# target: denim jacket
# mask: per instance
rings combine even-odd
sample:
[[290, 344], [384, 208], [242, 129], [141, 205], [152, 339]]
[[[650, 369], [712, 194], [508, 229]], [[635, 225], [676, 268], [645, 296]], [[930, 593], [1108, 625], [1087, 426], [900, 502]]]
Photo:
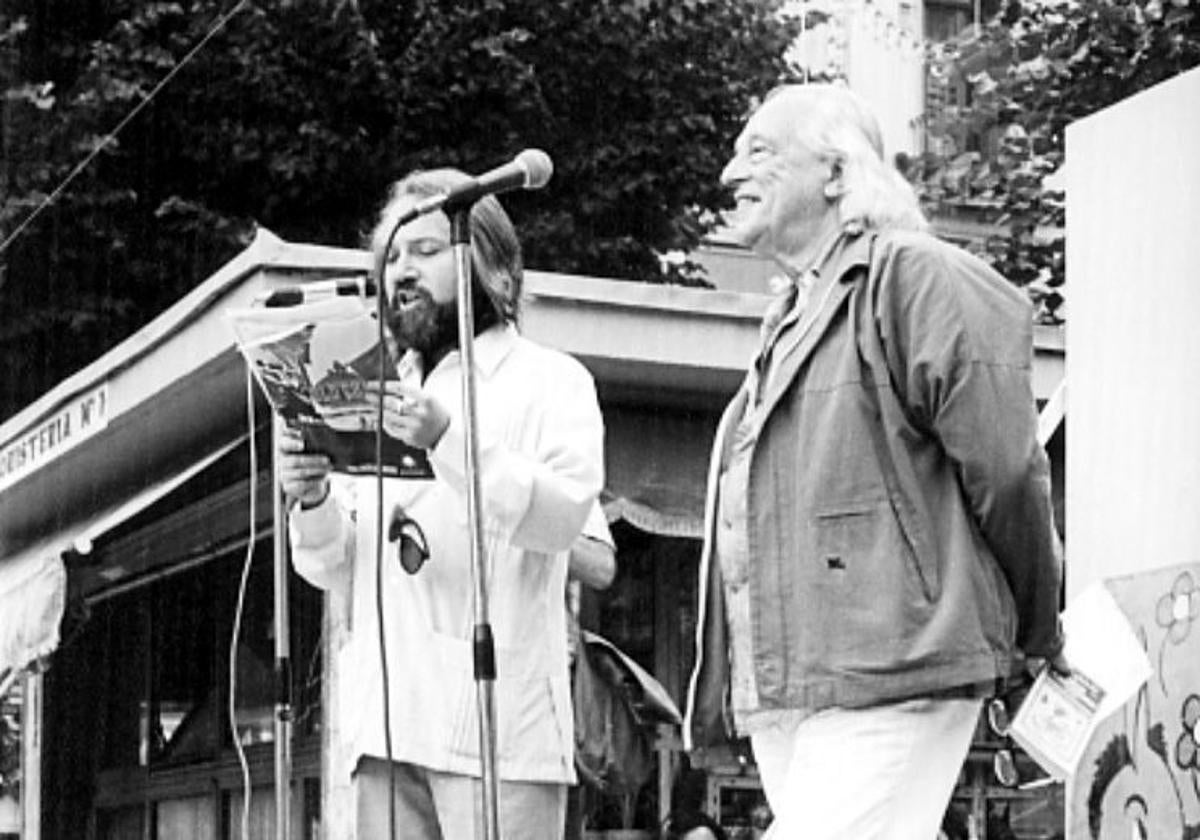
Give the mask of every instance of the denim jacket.
[[[821, 266], [811, 300], [821, 302], [812, 328], [775, 346], [776, 370], [764, 388], [747, 490], [754, 671], [761, 706], [766, 709], [856, 707], [992, 684], [1018, 670], [1023, 656], [1051, 656], [1060, 650], [1061, 547], [1053, 524], [1048, 460], [1036, 437], [1036, 407], [1031, 385], [1032, 318], [1026, 297], [980, 260], [925, 234], [903, 232], [846, 233]], [[719, 566], [712, 553], [717, 481], [731, 435], [749, 397], [743, 387], [731, 402], [718, 428], [710, 469], [700, 580], [696, 666], [689, 684], [684, 739], [689, 749], [717, 743], [727, 736], [728, 657]]]

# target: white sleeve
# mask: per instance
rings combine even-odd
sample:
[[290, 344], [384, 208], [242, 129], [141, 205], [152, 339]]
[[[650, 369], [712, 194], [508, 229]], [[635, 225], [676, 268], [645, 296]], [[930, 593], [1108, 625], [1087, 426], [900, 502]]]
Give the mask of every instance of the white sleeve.
[[[524, 423], [536, 425], [536, 445], [530, 450], [519, 450], [508, 443], [500, 430], [479, 423], [479, 449], [481, 486], [487, 518], [512, 535], [512, 544], [526, 550], [550, 553], [565, 551], [580, 533], [603, 484], [603, 423], [592, 379], [584, 367], [571, 358], [555, 353], [558, 362], [547, 366], [544, 373], [554, 386], [534, 389], [534, 404], [523, 407]], [[429, 455], [437, 475], [460, 491], [465, 487], [464, 433], [461, 417], [453, 414], [449, 427]]]
[[350, 507], [344, 493], [340, 491], [335, 478], [329, 494], [320, 505], [306, 510], [297, 504], [290, 513], [288, 525], [292, 564], [298, 574], [314, 586], [324, 590], [347, 590], [352, 574], [354, 527], [348, 512]]

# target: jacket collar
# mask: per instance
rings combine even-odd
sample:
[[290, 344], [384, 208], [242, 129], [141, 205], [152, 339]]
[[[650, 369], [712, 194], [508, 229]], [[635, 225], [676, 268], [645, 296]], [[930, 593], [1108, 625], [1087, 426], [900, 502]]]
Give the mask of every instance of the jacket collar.
[[857, 268], [869, 266], [873, 237], [857, 226], [847, 226], [814, 270], [815, 278], [808, 302], [800, 321], [772, 351], [776, 354], [776, 363], [762, 400], [762, 417], [767, 416], [782, 396], [832, 322], [841, 304], [851, 291], [851, 280], [857, 276]]
[[874, 237], [857, 224], [853, 223], [844, 227], [841, 233], [822, 261], [816, 268], [817, 278], [829, 278], [839, 283], [847, 281], [853, 269], [869, 266], [872, 241]]

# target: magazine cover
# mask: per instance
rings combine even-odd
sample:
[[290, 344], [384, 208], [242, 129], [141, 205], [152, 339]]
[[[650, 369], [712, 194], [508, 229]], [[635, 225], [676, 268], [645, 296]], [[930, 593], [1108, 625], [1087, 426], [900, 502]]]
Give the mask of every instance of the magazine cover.
[[[308, 450], [329, 454], [335, 471], [357, 475], [376, 473], [376, 408], [366, 400], [367, 384], [379, 380], [379, 329], [371, 300], [354, 296], [339, 296], [282, 307], [255, 307], [228, 312], [240, 349], [271, 405], [289, 427], [301, 430]], [[385, 476], [405, 478], [433, 478], [426, 453], [384, 433], [382, 471]], [[398, 361], [384, 342], [384, 381], [398, 381], [407, 375], [419, 376], [414, 353]]]

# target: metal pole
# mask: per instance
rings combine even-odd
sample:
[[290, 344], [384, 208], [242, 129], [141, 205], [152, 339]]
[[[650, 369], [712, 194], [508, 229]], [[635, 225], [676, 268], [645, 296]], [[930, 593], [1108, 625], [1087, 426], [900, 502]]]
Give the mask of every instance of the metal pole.
[[474, 675], [478, 691], [478, 715], [480, 727], [480, 749], [482, 780], [482, 800], [486, 840], [499, 840], [498, 789], [496, 774], [496, 719], [494, 685], [496, 674], [494, 642], [489, 621], [487, 589], [487, 562], [481, 524], [482, 492], [478, 466], [479, 460], [473, 340], [474, 332], [471, 279], [471, 238], [469, 221], [471, 205], [450, 211], [451, 241], [454, 248], [457, 278], [458, 329], [462, 372], [462, 399], [466, 449], [467, 509], [471, 540], [471, 574], [474, 591], [473, 605], [474, 627]]
[[[279, 457], [273, 455], [272, 466], [273, 535], [275, 684], [274, 731], [276, 840], [286, 840], [290, 837], [291, 817], [290, 783], [292, 766], [291, 742], [293, 713], [292, 706], [292, 682], [289, 633], [287, 532], [287, 513], [281, 485]], [[273, 453], [278, 453], [281, 421], [277, 414], [272, 413]]]
[[28, 840], [41, 840], [42, 792], [42, 749], [44, 718], [44, 677], [41, 672], [24, 676], [24, 693], [22, 702], [21, 743], [20, 769], [21, 773], [21, 831], [19, 836]]

